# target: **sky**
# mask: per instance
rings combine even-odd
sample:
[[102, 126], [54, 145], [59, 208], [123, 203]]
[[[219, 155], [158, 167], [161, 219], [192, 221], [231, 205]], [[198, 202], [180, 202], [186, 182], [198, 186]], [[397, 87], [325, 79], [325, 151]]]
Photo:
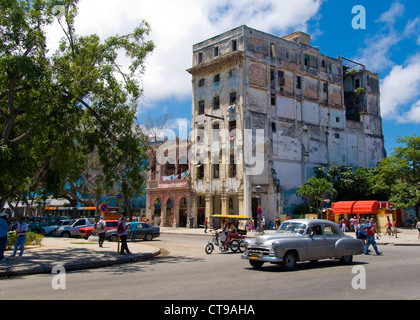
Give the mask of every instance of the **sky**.
[[[192, 93], [191, 76], [186, 70], [192, 66], [192, 45], [242, 25], [281, 37], [296, 31], [308, 32], [312, 37], [312, 46], [318, 47], [321, 53], [335, 58], [339, 56], [362, 63], [369, 70], [379, 74], [381, 83], [381, 108], [386, 149], [388, 156], [397, 145], [396, 138], [420, 133], [420, 7], [417, 0], [247, 0], [117, 0], [79, 0], [79, 13], [76, 19], [76, 32], [81, 35], [96, 33], [103, 39], [111, 35], [129, 33], [144, 19], [150, 24], [152, 31], [149, 38], [155, 42], [156, 49], [147, 59], [145, 72], [141, 79], [145, 96], [139, 101], [138, 120], [141, 124], [146, 117], [170, 113], [171, 117], [167, 127], [176, 129], [180, 121], [191, 122], [191, 99]], [[54, 50], [57, 46], [61, 30], [56, 23], [49, 28], [49, 47]], [[363, 11], [352, 9], [356, 6], [362, 6]], [[358, 20], [365, 12], [365, 19]]]

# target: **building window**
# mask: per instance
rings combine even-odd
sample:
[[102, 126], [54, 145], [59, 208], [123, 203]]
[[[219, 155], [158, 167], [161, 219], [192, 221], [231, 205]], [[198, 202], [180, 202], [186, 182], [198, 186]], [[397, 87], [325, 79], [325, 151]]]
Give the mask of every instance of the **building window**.
[[199, 107], [198, 114], [200, 115], [204, 114], [205, 110], [205, 104], [203, 100], [202, 100], [198, 102]]
[[280, 91], [284, 91], [285, 82], [284, 73], [283, 71], [278, 70], [278, 82], [280, 89]]
[[199, 162], [197, 166], [197, 179], [200, 180], [204, 178], [204, 165]]
[[215, 179], [219, 179], [220, 174], [219, 165], [220, 164], [213, 164], [213, 178]]
[[328, 85], [325, 81], [323, 84], [323, 89], [324, 93], [328, 93]]
[[276, 131], [276, 123], [274, 122], [271, 123], [272, 132], [275, 133]]
[[229, 102], [231, 106], [232, 105], [236, 103], [236, 92], [232, 92], [231, 94], [230, 92], [230, 98]]
[[271, 105], [274, 106], [276, 105], [276, 94], [275, 92], [271, 92], [271, 100], [270, 98], [271, 102]]
[[232, 69], [234, 70], [230, 70], [229, 74], [229, 78], [236, 78], [236, 70]]
[[296, 79], [296, 88], [298, 89], [302, 89], [302, 81], [301, 76], [297, 76]]
[[213, 99], [213, 110], [219, 110], [220, 106], [220, 98], [219, 96], [215, 96]]
[[309, 55], [305, 55], [304, 58], [304, 64], [305, 66], [309, 66], [310, 62], [309, 59]]
[[234, 51], [232, 52], [237, 51], [237, 40], [232, 40], [232, 51]]
[[231, 178], [236, 177], [236, 168], [235, 157], [234, 155], [230, 155], [229, 172], [229, 177]]
[[203, 78], [199, 80], [199, 84], [198, 87], [204, 87], [205, 83], [205, 79]]
[[199, 64], [203, 62], [203, 53], [201, 52], [199, 53], [198, 54], [198, 62]]
[[276, 44], [272, 43], [270, 45], [270, 57], [272, 58], [276, 58], [276, 50], [275, 45]]
[[214, 83], [213, 81], [214, 85], [218, 86], [220, 82], [220, 74], [218, 74], [214, 76]]
[[219, 55], [219, 47], [214, 47], [214, 57], [218, 57]]

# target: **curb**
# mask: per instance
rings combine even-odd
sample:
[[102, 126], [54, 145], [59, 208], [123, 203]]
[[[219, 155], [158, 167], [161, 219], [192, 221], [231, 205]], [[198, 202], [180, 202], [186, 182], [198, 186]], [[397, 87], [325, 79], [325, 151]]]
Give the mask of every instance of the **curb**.
[[[62, 264], [62, 265], [66, 271], [74, 271], [107, 267], [120, 264], [131, 263], [140, 261], [144, 261], [153, 259], [161, 253], [161, 249], [157, 249], [152, 253], [144, 253], [127, 255], [120, 257], [116, 257], [103, 260], [95, 262], [91, 262], [87, 263], [82, 261], [78, 262], [79, 261], [70, 262]], [[0, 278], [3, 277], [19, 276], [37, 274], [42, 274], [51, 273], [52, 269], [55, 265], [48, 264], [50, 265], [43, 265], [26, 269], [16, 270], [12, 270], [0, 271]]]

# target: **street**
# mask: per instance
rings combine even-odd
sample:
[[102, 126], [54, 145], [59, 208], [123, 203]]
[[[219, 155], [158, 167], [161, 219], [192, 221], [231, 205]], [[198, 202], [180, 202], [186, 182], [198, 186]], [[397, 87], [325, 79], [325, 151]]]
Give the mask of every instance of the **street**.
[[[210, 237], [162, 234], [160, 237], [146, 244], [162, 248], [162, 254], [153, 260], [97, 269], [65, 273], [65, 289], [54, 289], [52, 284], [55, 274], [34, 275], [4, 279], [0, 280], [0, 299], [61, 299], [66, 300], [79, 299], [83, 300], [100, 299], [173, 300], [245, 300], [330, 299], [397, 299], [420, 299], [420, 290], [418, 286], [418, 271], [420, 263], [420, 246], [380, 246], [383, 256], [369, 255], [356, 255], [352, 265], [345, 266], [334, 260], [324, 260], [314, 264], [304, 262], [299, 264], [296, 271], [286, 273], [279, 266], [267, 264], [260, 270], [254, 270], [246, 260], [241, 259], [239, 253], [220, 253], [217, 248], [211, 255], [205, 254], [204, 248]], [[137, 245], [130, 242], [129, 246]]]

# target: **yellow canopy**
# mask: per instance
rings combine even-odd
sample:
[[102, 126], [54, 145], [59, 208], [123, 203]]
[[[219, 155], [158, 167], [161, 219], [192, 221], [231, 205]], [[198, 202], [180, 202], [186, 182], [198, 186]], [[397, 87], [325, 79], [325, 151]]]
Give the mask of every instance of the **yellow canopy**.
[[214, 214], [216, 215], [212, 215], [209, 217], [216, 218], [226, 218], [233, 219], [231, 218], [236, 219], [250, 219], [250, 217], [242, 215], [230, 215]]

